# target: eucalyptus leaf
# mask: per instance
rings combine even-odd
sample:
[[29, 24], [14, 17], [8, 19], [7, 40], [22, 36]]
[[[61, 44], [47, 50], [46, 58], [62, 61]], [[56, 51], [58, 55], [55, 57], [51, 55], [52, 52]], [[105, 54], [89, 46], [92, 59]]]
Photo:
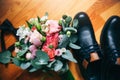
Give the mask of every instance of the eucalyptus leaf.
[[62, 53], [62, 57], [70, 61], [77, 63], [77, 62], [74, 58], [71, 52], [69, 51], [71, 50], [66, 50], [66, 51], [63, 55]]
[[49, 66], [49, 68], [53, 66], [53, 64], [57, 61], [55, 60], [51, 62], [47, 65], [48, 68]]
[[62, 20], [61, 22], [63, 31], [65, 31], [65, 22]]
[[74, 19], [73, 22], [73, 27], [77, 28], [78, 26], [78, 19]]
[[71, 23], [66, 23], [65, 27], [66, 26], [67, 28], [70, 24]]
[[38, 70], [39, 69], [37, 69], [33, 67], [29, 69], [29, 72], [34, 72]]
[[63, 36], [58, 46], [60, 48], [67, 47], [67, 46], [69, 42], [69, 37], [67, 35], [63, 35]]
[[13, 58], [12, 59], [13, 63], [18, 66], [20, 66], [21, 63], [19, 59], [15, 57]]
[[73, 48], [74, 49], [80, 49], [81, 47], [75, 44], [71, 43], [69, 43], [69, 47]]
[[65, 32], [69, 31], [73, 33], [77, 33], [77, 29], [76, 29], [73, 27], [66, 27], [65, 30]]
[[25, 62], [21, 63], [20, 67], [24, 70], [30, 67], [31, 65], [31, 63], [29, 62]]
[[72, 20], [73, 19], [69, 16], [66, 18], [65, 19], [66, 23], [70, 23]]
[[63, 64], [63, 66], [61, 70], [60, 69], [60, 74], [63, 74], [69, 70], [69, 67], [67, 63]]
[[27, 45], [23, 45], [25, 44], [21, 45], [22, 49], [23, 50], [20, 50], [17, 54], [17, 56], [23, 56], [28, 50], [28, 49]]
[[3, 51], [5, 52], [1, 52], [0, 55], [0, 62], [4, 64], [9, 63], [11, 58], [11, 52], [9, 51]]
[[37, 52], [36, 50], [36, 55], [39, 59], [39, 63], [42, 65], [44, 65], [48, 64], [49, 58], [49, 56], [47, 55], [48, 54], [40, 50], [38, 50]]
[[55, 64], [54, 65], [54, 71], [59, 71], [61, 68], [62, 70], [63, 64], [60, 60], [56, 60]]
[[37, 64], [35, 63], [38, 62], [39, 63], [39, 58], [37, 58], [32, 60], [31, 59], [31, 64], [34, 68], [39, 69], [43, 67], [39, 64]]
[[62, 18], [65, 19], [67, 18], [67, 15], [63, 15]]
[[78, 36], [76, 35], [71, 35], [70, 37], [70, 41], [71, 43], [75, 43], [78, 39]]

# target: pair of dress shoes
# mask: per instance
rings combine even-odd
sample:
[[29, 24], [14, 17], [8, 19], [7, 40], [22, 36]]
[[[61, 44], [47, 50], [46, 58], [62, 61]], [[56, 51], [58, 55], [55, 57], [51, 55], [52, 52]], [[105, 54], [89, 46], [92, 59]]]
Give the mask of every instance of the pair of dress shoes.
[[[119, 58], [120, 56], [120, 17], [118, 16], [111, 16], [106, 22], [102, 30], [100, 38], [100, 45], [97, 43], [94, 32], [91, 21], [90, 20], [87, 14], [83, 12], [79, 12], [81, 13], [76, 14], [74, 18], [74, 19], [78, 19], [78, 40], [76, 44], [80, 46], [81, 48], [81, 49], [77, 51], [75, 50], [73, 55], [75, 56], [78, 62], [80, 69], [82, 69], [83, 75], [85, 78], [85, 80], [120, 80], [119, 73], [120, 75], [120, 66], [116, 64], [117, 58]], [[92, 62], [90, 62], [90, 54], [94, 52], [97, 53], [100, 59]], [[81, 63], [85, 58], [88, 62], [88, 65], [86, 69], [83, 67]]]

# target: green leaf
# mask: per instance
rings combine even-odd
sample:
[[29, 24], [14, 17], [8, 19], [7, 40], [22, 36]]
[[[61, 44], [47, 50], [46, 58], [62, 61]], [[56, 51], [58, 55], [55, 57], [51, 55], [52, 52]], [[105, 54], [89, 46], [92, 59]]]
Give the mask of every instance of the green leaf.
[[39, 31], [41, 30], [41, 26], [38, 21], [34, 21], [35, 26], [36, 26]]
[[25, 62], [21, 63], [20, 67], [24, 70], [30, 67], [31, 65], [31, 63], [29, 62]]
[[65, 19], [67, 18], [67, 15], [63, 15], [62, 18]]
[[34, 72], [38, 70], [39, 69], [37, 69], [33, 67], [29, 69], [29, 72]]
[[38, 50], [37, 52], [36, 50], [36, 55], [39, 59], [39, 63], [42, 65], [44, 65], [48, 64], [49, 58], [49, 56], [47, 55], [48, 54], [40, 50]]
[[66, 23], [70, 23], [72, 20], [73, 19], [69, 16], [66, 18], [65, 19]]
[[0, 55], [0, 62], [4, 64], [9, 63], [11, 58], [11, 52], [9, 51], [3, 51], [5, 52], [1, 52]]
[[39, 62], [39, 58], [34, 58], [36, 59], [31, 60], [31, 64], [34, 68], [38, 69], [42, 68], [41, 64], [36, 64]]
[[31, 29], [33, 26], [32, 24], [27, 21], [26, 21], [29, 28]]
[[74, 58], [72, 54], [69, 50], [65, 50], [67, 51], [63, 54], [62, 53], [62, 57], [70, 61], [77, 63], [77, 62]]
[[69, 47], [73, 48], [74, 49], [80, 49], [81, 47], [75, 44], [71, 43], [69, 43]]
[[62, 20], [61, 22], [63, 31], [65, 31], [65, 22]]
[[56, 61], [55, 59], [54, 61], [50, 62], [47, 66], [47, 67], [51, 68]]
[[73, 27], [66, 27], [65, 30], [65, 32], [70, 31], [73, 33], [77, 33], [77, 30]]
[[21, 63], [19, 59], [15, 57], [11, 59], [13, 60], [12, 61], [15, 65], [20, 66]]
[[67, 46], [69, 42], [69, 37], [67, 35], [63, 35], [63, 36], [58, 46], [60, 48], [67, 47]]
[[23, 56], [28, 50], [28, 49], [27, 45], [23, 45], [25, 44], [21, 45], [22, 49], [23, 50], [20, 50], [17, 54], [17, 56]]
[[68, 71], [69, 69], [69, 67], [67, 63], [64, 63], [62, 69], [58, 72], [61, 74], [62, 74]]
[[78, 39], [78, 36], [76, 35], [71, 35], [70, 37], [70, 41], [71, 43], [75, 43]]
[[62, 70], [63, 64], [60, 60], [56, 60], [55, 64], [54, 65], [54, 71], [59, 71], [61, 68]]
[[37, 16], [38, 21], [40, 24], [40, 18], [41, 17]]
[[73, 27], [77, 28], [78, 26], [78, 19], [74, 19], [73, 22]]
[[22, 45], [26, 43], [24, 43], [25, 39], [24, 38], [19, 41], [20, 43], [20, 48], [21, 46]]

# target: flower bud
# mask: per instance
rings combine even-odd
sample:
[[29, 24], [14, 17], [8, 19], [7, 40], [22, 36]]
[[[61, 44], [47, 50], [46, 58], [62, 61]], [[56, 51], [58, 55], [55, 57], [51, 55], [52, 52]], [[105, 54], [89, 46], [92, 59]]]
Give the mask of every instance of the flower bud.
[[68, 32], [66, 33], [69, 38], [71, 36], [71, 32], [70, 31], [66, 31]]
[[17, 47], [20, 46], [20, 42], [15, 42], [15, 46]]
[[36, 46], [35, 45], [31, 45], [29, 48], [29, 49], [32, 53], [35, 49], [36, 51]]
[[42, 40], [42, 42], [46, 41], [46, 37], [42, 36], [41, 42]]
[[63, 52], [66, 52], [66, 48], [61, 48], [62, 53]]
[[55, 47], [53, 45], [49, 45], [50, 50], [51, 49]]
[[56, 57], [57, 56], [61, 56], [62, 54], [62, 53], [61, 49], [56, 49], [55, 52]]
[[62, 20], [59, 20], [58, 24], [61, 26], [62, 24]]
[[27, 53], [26, 55], [26, 59], [29, 60], [31, 59], [31, 55], [33, 55], [31, 53]]

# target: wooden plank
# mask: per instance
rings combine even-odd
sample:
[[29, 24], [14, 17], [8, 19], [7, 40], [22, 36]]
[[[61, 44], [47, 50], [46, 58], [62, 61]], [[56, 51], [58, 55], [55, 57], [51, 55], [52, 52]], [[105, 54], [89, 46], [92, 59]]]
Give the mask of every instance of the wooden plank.
[[[73, 17], [74, 17], [75, 14], [82, 11], [86, 12], [89, 16], [94, 28], [97, 41], [99, 42], [101, 31], [103, 26], [105, 22], [109, 17], [113, 15], [117, 15], [120, 16], [120, 0], [0, 0], [0, 25], [5, 19], [9, 19], [16, 28], [20, 26], [21, 25], [25, 24], [25, 21], [33, 17], [40, 16], [40, 17], [44, 15], [45, 11], [49, 13], [49, 19], [56, 19], [56, 20], [60, 19], [63, 14], [67, 14]], [[0, 80], [35, 80], [40, 79], [42, 75], [46, 75], [45, 73], [41, 73], [39, 70], [38, 72], [32, 74], [22, 70], [16, 66], [11, 64], [6, 67], [4, 65], [0, 64]], [[76, 80], [83, 80], [83, 78], [80, 72], [77, 71], [78, 69], [77, 65], [73, 63], [69, 63], [70, 67], [71, 70], [74, 75]], [[6, 43], [6, 47], [8, 47], [15, 42], [15, 38], [11, 35], [7, 35], [5, 38]], [[55, 74], [56, 77], [55, 78], [51, 78], [48, 80], [53, 80], [59, 79], [57, 80], [61, 79]], [[1, 44], [0, 46], [1, 48]], [[40, 74], [41, 76], [39, 76]]]

